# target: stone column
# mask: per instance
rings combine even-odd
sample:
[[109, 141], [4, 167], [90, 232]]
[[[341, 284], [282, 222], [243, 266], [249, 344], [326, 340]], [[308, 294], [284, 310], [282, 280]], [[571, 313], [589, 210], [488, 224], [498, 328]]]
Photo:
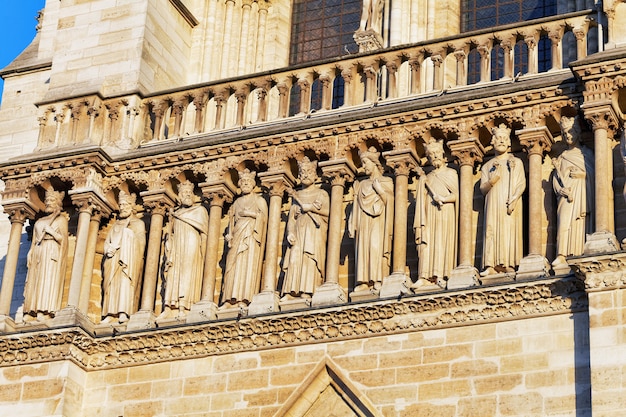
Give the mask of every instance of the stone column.
[[76, 234], [76, 242], [70, 278], [68, 298], [66, 307], [56, 314], [53, 320], [53, 326], [58, 326], [79, 325], [86, 328], [91, 328], [92, 324], [88, 319], [84, 312], [79, 309], [80, 305], [81, 289], [83, 285], [91, 285], [83, 282], [86, 261], [91, 220], [93, 214], [97, 207], [111, 207], [103, 197], [92, 189], [80, 189], [68, 191], [74, 205], [78, 208], [79, 213]]
[[548, 36], [551, 41], [551, 45], [552, 66], [551, 70], [558, 70], [562, 69], [562, 51], [561, 44], [563, 34], [561, 29], [549, 31]]
[[528, 255], [521, 259], [515, 280], [534, 278], [549, 275], [550, 266], [542, 251], [542, 226], [544, 194], [542, 184], [542, 164], [544, 152], [549, 152], [554, 141], [549, 129], [544, 126], [521, 129], [515, 132], [528, 154], [529, 164], [528, 183], [529, 203], [528, 226], [529, 230], [528, 239]]
[[130, 331], [153, 328], [156, 326], [156, 316], [154, 312], [154, 308], [159, 267], [164, 218], [169, 209], [175, 206], [175, 196], [170, 192], [164, 189], [145, 191], [140, 193], [145, 206], [151, 213], [150, 226], [148, 238], [143, 280], [142, 293], [139, 309], [135, 314], [131, 315], [130, 319], [127, 324], [127, 330]]
[[289, 92], [290, 86], [285, 82], [281, 82], [276, 85], [279, 92], [279, 108], [278, 112], [279, 114], [279, 118], [284, 118], [288, 117], [289, 109]]
[[279, 299], [276, 287], [280, 241], [281, 210], [283, 195], [287, 187], [293, 187], [294, 184], [292, 175], [286, 171], [282, 171], [259, 172], [258, 176], [264, 186], [268, 188], [270, 197], [266, 241], [264, 270], [262, 279], [261, 292], [255, 295], [249, 306], [248, 314], [254, 315], [280, 311], [278, 303]]
[[377, 77], [378, 73], [377, 68], [373, 65], [369, 65], [363, 68], [363, 72], [366, 79], [365, 92], [365, 103], [371, 103], [376, 102], [378, 97], [377, 84]]
[[418, 94], [422, 92], [421, 85], [421, 72], [423, 57], [414, 57], [409, 60], [409, 65], [411, 69], [411, 86], [410, 90], [411, 94]]
[[526, 44], [528, 49], [528, 74], [536, 74], [538, 71], [538, 58], [537, 39], [533, 36], [528, 36], [523, 39]]
[[398, 96], [397, 81], [397, 74], [398, 66], [396, 62], [388, 62], [386, 65], [388, 80], [388, 95], [387, 93], [388, 98], [395, 98]]
[[33, 219], [35, 215], [35, 211], [29, 202], [15, 202], [3, 204], [5, 212], [9, 214], [11, 225], [8, 246], [8, 251], [6, 256], [0, 292], [0, 333], [14, 330], [14, 322], [9, 316], [14, 287], [16, 272], [17, 268], [22, 230], [26, 219]]
[[466, 52], [463, 50], [458, 50], [453, 53], [456, 60], [456, 86], [463, 86], [467, 85], [467, 76], [465, 64], [466, 57]]
[[224, 107], [226, 103], [227, 99], [224, 95], [224, 93], [220, 93], [215, 95], [214, 99], [216, 108], [215, 119], [215, 129], [223, 129], [225, 121], [224, 112]]
[[341, 72], [341, 76], [344, 81], [344, 102], [342, 107], [347, 107], [353, 105], [353, 98], [352, 100], [353, 93], [353, 89], [351, 85], [352, 78], [352, 67], [344, 68]]
[[263, 68], [263, 60], [265, 49], [264, 50], [265, 42], [268, 10], [269, 6], [269, 2], [264, 0], [260, 0], [258, 3], [259, 10], [258, 11], [259, 16], [258, 21], [257, 44], [255, 62], [255, 72], [261, 71]]
[[197, 95], [193, 97], [193, 102], [195, 109], [194, 133], [202, 133], [204, 130], [204, 109], [206, 104], [205, 100], [204, 93], [203, 93]]
[[480, 45], [476, 48], [479, 53], [481, 58], [480, 71], [480, 82], [489, 82], [491, 79], [491, 48], [489, 44]]
[[247, 45], [249, 35], [250, 23], [250, 17], [252, 2], [252, 0], [243, 0], [242, 3], [241, 30], [240, 35], [240, 39], [238, 63], [238, 70], [237, 75], [241, 75], [245, 74], [248, 70], [247, 61], [248, 54]]
[[209, 222], [202, 288], [202, 296], [200, 301], [193, 305], [187, 317], [187, 323], [217, 319], [217, 305], [214, 300], [217, 272], [219, 245], [224, 202], [232, 202], [235, 191], [225, 184], [215, 184], [203, 183], [199, 185], [202, 190], [204, 197], [210, 201]]
[[322, 85], [322, 105], [321, 110], [330, 110], [332, 107], [332, 80], [330, 76], [326, 73], [319, 76], [319, 80]]
[[247, 90], [240, 90], [235, 93], [237, 103], [236, 126], [245, 126], [245, 107], [248, 93]]
[[593, 234], [588, 235], [584, 251], [585, 255], [617, 251], [619, 247], [617, 240], [611, 227], [612, 223], [610, 217], [614, 214], [609, 209], [608, 201], [613, 198], [612, 184], [613, 178], [610, 150], [610, 140], [608, 136], [609, 129], [618, 125], [618, 118], [611, 104], [594, 105], [595, 103], [585, 103], [582, 107], [585, 117], [591, 122], [594, 134], [595, 178], [595, 230]]
[[222, 51], [222, 56], [220, 72], [222, 78], [227, 78], [229, 75], [230, 49], [231, 39], [236, 39], [236, 37], [232, 36], [234, 32], [233, 22], [233, 18], [235, 2], [234, 0], [226, 0], [226, 6], [224, 27], [226, 32], [223, 40]]
[[457, 159], [460, 166], [459, 207], [459, 226], [458, 230], [459, 252], [458, 266], [452, 271], [447, 284], [447, 289], [459, 289], [479, 285], [479, 273], [474, 264], [474, 260], [472, 256], [472, 247], [474, 243], [472, 236], [472, 216], [474, 192], [474, 174], [475, 164], [482, 161], [485, 152], [483, 147], [477, 139], [463, 139], [447, 143], [453, 154]]
[[443, 76], [444, 78], [443, 69], [444, 69], [443, 65], [443, 56], [439, 54], [431, 56], [431, 58], [433, 65], [433, 82], [432, 86], [435, 91], [443, 90]]
[[410, 150], [403, 149], [398, 151], [388, 151], [383, 153], [387, 165], [394, 169], [395, 177], [393, 250], [392, 257], [392, 272], [390, 276], [384, 278], [379, 296], [382, 298], [391, 297], [395, 297], [409, 293], [410, 278], [406, 272], [407, 267], [406, 264], [408, 201], [408, 182], [411, 169], [418, 166], [417, 160], [417, 156]]
[[93, 213], [90, 220], [85, 258], [84, 266], [82, 276], [78, 309], [82, 314], [87, 315], [89, 307], [90, 298], [95, 256], [96, 252], [96, 247], [100, 225], [100, 222], [103, 216], [108, 217], [111, 211], [100, 207], [94, 207]]
[[319, 166], [323, 172], [323, 176], [329, 180], [331, 184], [330, 207], [328, 230], [325, 283], [319, 287], [315, 291], [312, 298], [312, 307], [342, 304], [347, 301], [347, 296], [345, 291], [339, 284], [339, 268], [342, 236], [344, 232], [343, 221], [343, 200], [345, 183], [353, 179], [355, 175], [354, 169], [348, 164], [345, 158], [320, 162]]
[[262, 86], [257, 92], [258, 101], [258, 105], [257, 122], [262, 122], [266, 121], [267, 117], [267, 98], [269, 87]]
[[503, 78], [510, 79], [514, 77], [514, 60], [512, 52], [514, 48], [514, 43], [508, 40], [506, 40], [501, 42], [501, 48], [503, 49], [504, 65]]

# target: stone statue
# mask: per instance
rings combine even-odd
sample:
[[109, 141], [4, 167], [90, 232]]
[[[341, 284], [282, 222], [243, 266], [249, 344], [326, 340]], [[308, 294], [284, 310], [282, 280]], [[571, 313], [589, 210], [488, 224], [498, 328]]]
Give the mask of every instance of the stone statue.
[[359, 153], [365, 173], [370, 177], [354, 184], [354, 200], [353, 209], [348, 221], [348, 233], [350, 237], [355, 239], [355, 269], [356, 283], [354, 291], [362, 291], [372, 287], [376, 290], [380, 289], [383, 278], [389, 274], [390, 259], [392, 244], [394, 207], [393, 194], [393, 182], [390, 178], [383, 176], [383, 168], [379, 160], [380, 153], [372, 147], [365, 151]]
[[238, 184], [242, 195], [234, 201], [229, 211], [229, 220], [228, 233], [224, 236], [229, 249], [227, 254], [222, 295], [222, 303], [226, 303], [222, 307], [234, 306], [240, 303], [247, 305], [259, 291], [268, 215], [268, 208], [265, 199], [254, 191], [256, 172], [246, 169], [239, 173], [239, 180]]
[[66, 213], [62, 212], [64, 192], [57, 192], [49, 189], [45, 194], [45, 216], [36, 221], [33, 228], [32, 244], [27, 256], [27, 265], [28, 269], [24, 292], [24, 303], [23, 308], [24, 320], [31, 320], [35, 318], [42, 320], [53, 318], [56, 311], [61, 309], [66, 269], [66, 262], [68, 253], [68, 217]]
[[523, 212], [522, 195], [526, 186], [526, 182], [523, 164], [520, 159], [509, 153], [510, 143], [510, 128], [502, 124], [492, 130], [492, 138], [491, 142], [495, 151], [495, 157], [485, 163], [481, 169], [481, 176], [480, 189], [485, 198], [484, 212], [483, 269], [480, 276], [485, 276], [499, 272], [513, 273], [523, 254]]
[[426, 156], [434, 169], [424, 176], [422, 172], [418, 181], [416, 198], [414, 228], [418, 254], [418, 280], [411, 288], [417, 288], [434, 283], [445, 289], [445, 281], [455, 266], [457, 241], [458, 205], [459, 184], [457, 171], [447, 166], [442, 141], [435, 141], [425, 145]]
[[127, 321], [130, 315], [136, 311], [139, 299], [146, 241], [146, 234], [144, 222], [137, 216], [135, 208], [136, 194], [129, 194], [122, 190], [118, 197], [119, 213], [117, 219], [113, 224], [108, 233], [104, 245], [103, 270], [103, 283], [102, 322], [107, 323], [117, 321], [121, 323]]
[[310, 298], [316, 288], [322, 284], [325, 267], [326, 246], [330, 201], [327, 193], [314, 184], [317, 178], [317, 163], [305, 157], [299, 163], [299, 178], [303, 187], [298, 191], [291, 191], [292, 203], [286, 228], [287, 240], [289, 244], [284, 260], [285, 278], [282, 291], [284, 301], [295, 297]]
[[577, 117], [561, 117], [561, 123], [562, 140], [569, 146], [553, 162], [555, 168], [553, 173], [552, 184], [558, 200], [557, 215], [557, 256], [552, 265], [567, 265], [565, 257], [583, 255], [586, 233], [593, 232], [593, 218], [592, 213], [594, 202], [594, 157], [591, 151], [580, 144], [581, 128]]
[[363, 0], [362, 12], [361, 17], [359, 29], [361, 31], [372, 30], [375, 32], [380, 34], [382, 30], [382, 17], [383, 13], [384, 1], [382, 0]]
[[[183, 317], [190, 310], [192, 305], [200, 300], [201, 294], [209, 219], [207, 211], [203, 206], [199, 204], [200, 199], [194, 193], [194, 184], [189, 181], [183, 181], [178, 187], [177, 208], [170, 212], [168, 227], [165, 234], [165, 246], [163, 277], [165, 288], [163, 303], [164, 308], [159, 318], [161, 319], [174, 316]], [[172, 311], [177, 309], [177, 315]]]

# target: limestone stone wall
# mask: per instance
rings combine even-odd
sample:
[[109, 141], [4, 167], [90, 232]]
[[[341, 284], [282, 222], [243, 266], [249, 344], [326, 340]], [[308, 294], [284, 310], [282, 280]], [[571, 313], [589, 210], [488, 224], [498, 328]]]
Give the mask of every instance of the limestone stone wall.
[[[13, 415], [15, 404], [20, 403], [20, 416], [50, 415], [81, 416], [230, 416], [283, 416], [301, 406], [297, 399], [306, 398], [312, 410], [322, 410], [318, 400], [330, 383], [338, 393], [328, 397], [355, 396], [376, 416], [459, 416], [586, 415], [590, 406], [588, 340], [585, 330], [587, 312], [495, 323], [402, 333], [388, 336], [277, 348], [144, 365], [86, 372], [67, 361], [0, 369], [0, 409], [4, 415]], [[617, 367], [593, 376], [607, 388], [606, 401], [621, 401], [617, 387], [621, 386], [623, 394], [622, 368]]]

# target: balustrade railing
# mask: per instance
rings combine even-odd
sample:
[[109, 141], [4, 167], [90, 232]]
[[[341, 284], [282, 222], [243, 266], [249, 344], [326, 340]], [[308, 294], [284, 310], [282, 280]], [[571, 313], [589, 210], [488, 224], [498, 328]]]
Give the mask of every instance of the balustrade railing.
[[129, 149], [161, 141], [284, 119], [319, 112], [423, 94], [430, 94], [457, 87], [528, 76], [562, 69], [571, 61], [586, 57], [589, 46], [597, 43], [594, 15], [590, 10], [501, 27], [496, 30], [485, 30], [367, 53], [350, 55], [308, 65], [228, 79], [204, 85], [142, 97], [136, 95], [106, 100], [96, 95], [41, 106], [39, 149], [88, 143], [123, 149]]

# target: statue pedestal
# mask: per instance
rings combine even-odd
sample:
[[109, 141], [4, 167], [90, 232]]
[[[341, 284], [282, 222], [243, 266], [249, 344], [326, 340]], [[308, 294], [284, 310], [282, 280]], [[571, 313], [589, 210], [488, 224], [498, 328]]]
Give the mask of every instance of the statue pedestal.
[[306, 309], [310, 308], [311, 304], [311, 298], [295, 298], [288, 300], [280, 300], [279, 303], [281, 311], [290, 311]]
[[0, 333], [7, 333], [14, 332], [15, 330], [15, 323], [11, 317], [10, 316], [0, 315]]
[[481, 276], [481, 281], [483, 285], [487, 285], [507, 283], [514, 282], [515, 280], [515, 272], [504, 272], [502, 273], [496, 273], [485, 276]]
[[88, 331], [93, 333], [94, 324], [80, 311], [76, 308], [72, 306], [69, 306], [55, 313], [55, 317], [51, 321], [51, 327], [64, 327], [79, 326]]
[[218, 319], [233, 319], [233, 318], [237, 319], [248, 316], [248, 306], [243, 303], [239, 303], [239, 305], [226, 304], [218, 308], [216, 313]]
[[516, 280], [523, 280], [541, 277], [549, 276], [550, 266], [546, 258], [540, 255], [529, 255], [521, 259], [516, 275]]
[[187, 316], [186, 323], [193, 323], [214, 320], [217, 318], [217, 307], [215, 303], [211, 301], [206, 300], [202, 300], [192, 306]]
[[567, 275], [571, 273], [572, 273], [572, 269], [570, 265], [567, 263], [563, 263], [558, 265], [553, 265], [552, 268], [554, 275]]
[[381, 35], [372, 29], [368, 29], [363, 31], [359, 30], [353, 34], [353, 38], [355, 42], [359, 47], [359, 52], [368, 52], [378, 50], [383, 48], [383, 40]]
[[410, 293], [407, 283], [411, 279], [402, 273], [392, 273], [391, 275], [384, 278], [382, 286], [380, 290], [379, 297], [382, 298], [400, 297], [401, 295]]
[[279, 311], [279, 299], [278, 294], [274, 291], [265, 291], [255, 295], [254, 296], [249, 306], [248, 311], [248, 315], [255, 315], [273, 313]]
[[450, 290], [467, 288], [475, 286], [480, 285], [480, 278], [478, 270], [474, 266], [468, 265], [460, 265], [451, 271], [450, 276], [447, 283], [447, 289]]
[[131, 316], [127, 324], [127, 331], [145, 330], [157, 327], [156, 326], [156, 317], [153, 311], [140, 310]]
[[112, 336], [127, 331], [127, 323], [101, 323], [94, 326], [94, 331], [97, 336]]
[[615, 252], [620, 250], [620, 246], [617, 241], [616, 237], [611, 233], [607, 231], [599, 231], [601, 232], [596, 232], [587, 236], [584, 248], [584, 255], [593, 255], [598, 254]]
[[336, 283], [325, 283], [316, 289], [313, 295], [312, 300], [312, 307], [325, 306], [331, 306], [336, 305], [343, 304], [347, 302], [347, 297], [345, 291]]
[[442, 291], [444, 288], [436, 284], [424, 279], [420, 279], [410, 286], [411, 291], [416, 294], [431, 292], [438, 291]]
[[378, 299], [380, 290], [373, 287], [368, 288], [363, 290], [358, 291], [354, 291], [349, 294], [350, 300], [353, 302], [358, 302], [374, 300]]

